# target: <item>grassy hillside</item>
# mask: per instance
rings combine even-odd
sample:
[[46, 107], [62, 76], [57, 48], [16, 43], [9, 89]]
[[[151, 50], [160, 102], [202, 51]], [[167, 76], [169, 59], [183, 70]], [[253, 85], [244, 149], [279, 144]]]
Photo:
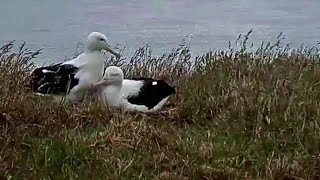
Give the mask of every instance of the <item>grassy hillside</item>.
[[159, 58], [151, 57], [149, 47], [141, 47], [130, 60], [109, 60], [109, 64], [121, 65], [127, 77], [134, 75], [145, 75], [163, 78], [178, 87], [178, 94], [172, 97], [165, 110], [156, 114], [126, 113], [118, 109], [108, 110], [87, 99], [81, 106], [75, 107], [43, 97], [35, 97], [25, 85], [32, 67], [32, 60], [39, 53], [27, 50], [23, 47], [16, 51], [12, 49], [13, 44], [9, 43], [0, 49], [0, 140], [0, 174], [2, 178], [23, 179], [139, 179], [296, 179], [319, 178], [320, 172], [320, 58], [313, 49], [303, 47], [289, 54], [289, 47], [277, 42], [273, 44], [262, 44], [257, 51], [249, 53], [244, 40], [240, 49], [231, 49], [227, 52], [213, 51], [199, 57], [191, 58], [188, 47], [182, 46]]

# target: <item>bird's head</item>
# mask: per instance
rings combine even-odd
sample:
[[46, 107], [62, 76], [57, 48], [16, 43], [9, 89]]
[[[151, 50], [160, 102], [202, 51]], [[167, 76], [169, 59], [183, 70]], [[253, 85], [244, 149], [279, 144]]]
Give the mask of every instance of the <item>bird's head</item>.
[[107, 80], [108, 84], [115, 83], [119, 84], [119, 83], [121, 84], [124, 78], [124, 76], [123, 72], [120, 67], [114, 66], [110, 66], [106, 68], [105, 72], [104, 77], [103, 79]]
[[98, 51], [105, 50], [116, 56], [116, 58], [120, 58], [120, 54], [115, 52], [109, 44], [108, 41], [107, 37], [103, 34], [99, 32], [93, 32], [91, 33], [90, 33], [87, 39], [87, 49], [91, 51]]

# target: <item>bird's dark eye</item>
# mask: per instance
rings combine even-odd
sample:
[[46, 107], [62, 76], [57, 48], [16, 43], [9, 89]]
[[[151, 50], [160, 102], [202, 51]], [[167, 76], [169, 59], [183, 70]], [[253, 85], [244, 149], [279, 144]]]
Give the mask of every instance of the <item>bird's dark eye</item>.
[[104, 39], [103, 38], [99, 38], [100, 41], [104, 41]]

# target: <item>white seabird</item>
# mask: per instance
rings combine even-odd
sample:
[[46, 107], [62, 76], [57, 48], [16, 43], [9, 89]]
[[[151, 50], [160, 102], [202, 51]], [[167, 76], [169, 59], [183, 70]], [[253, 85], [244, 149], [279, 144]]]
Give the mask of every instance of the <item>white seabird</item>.
[[39, 93], [51, 95], [63, 95], [67, 94], [67, 98], [73, 102], [82, 101], [86, 92], [90, 88], [92, 84], [100, 80], [103, 76], [105, 56], [101, 51], [103, 50], [107, 50], [118, 58], [121, 56], [118, 53], [114, 52], [110, 46], [107, 41], [107, 37], [103, 34], [98, 32], [91, 32], [87, 39], [85, 52], [73, 59], [65, 62], [43, 67], [37, 68], [31, 74], [32, 78], [30, 84], [30, 85], [35, 93]]
[[104, 103], [108, 106], [115, 107], [122, 107], [124, 110], [129, 111], [152, 112], [160, 110], [167, 101], [170, 95], [175, 94], [175, 88], [171, 86], [163, 80], [156, 80], [152, 78], [142, 78], [124, 79], [124, 75], [122, 70], [116, 66], [110, 66], [105, 69], [104, 77], [98, 82], [92, 85], [93, 90], [98, 94], [98, 99]]

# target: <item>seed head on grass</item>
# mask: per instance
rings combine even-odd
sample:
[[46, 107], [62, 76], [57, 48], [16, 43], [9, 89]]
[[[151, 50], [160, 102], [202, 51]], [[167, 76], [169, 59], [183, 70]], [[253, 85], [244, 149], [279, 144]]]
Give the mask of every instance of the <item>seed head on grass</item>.
[[320, 85], [319, 53], [316, 48], [303, 47], [289, 53], [290, 47], [278, 40], [274, 43], [264, 43], [254, 51], [247, 51], [252, 47], [246, 46], [250, 32], [246, 36], [242, 36], [237, 40], [241, 47], [231, 48], [226, 51], [213, 50], [201, 56], [191, 57], [189, 47], [182, 45], [170, 52], [158, 57], [153, 57], [150, 47], [146, 45], [138, 49], [130, 59], [108, 60], [106, 65], [118, 65], [124, 70], [126, 77], [143, 76], [162, 78], [177, 86], [177, 95], [171, 98], [167, 106], [168, 111], [155, 114], [132, 113], [124, 112], [120, 109], [106, 109], [87, 98], [83, 104], [75, 107], [43, 97], [34, 96], [25, 84], [33, 66], [32, 62], [39, 51], [29, 51], [23, 45], [16, 54], [12, 42], [0, 48], [0, 130], [1, 136], [0, 167], [1, 177], [67, 179], [80, 177], [90, 179], [110, 179], [139, 177], [149, 179], [266, 179], [315, 178], [319, 176], [320, 162], [319, 153]]

